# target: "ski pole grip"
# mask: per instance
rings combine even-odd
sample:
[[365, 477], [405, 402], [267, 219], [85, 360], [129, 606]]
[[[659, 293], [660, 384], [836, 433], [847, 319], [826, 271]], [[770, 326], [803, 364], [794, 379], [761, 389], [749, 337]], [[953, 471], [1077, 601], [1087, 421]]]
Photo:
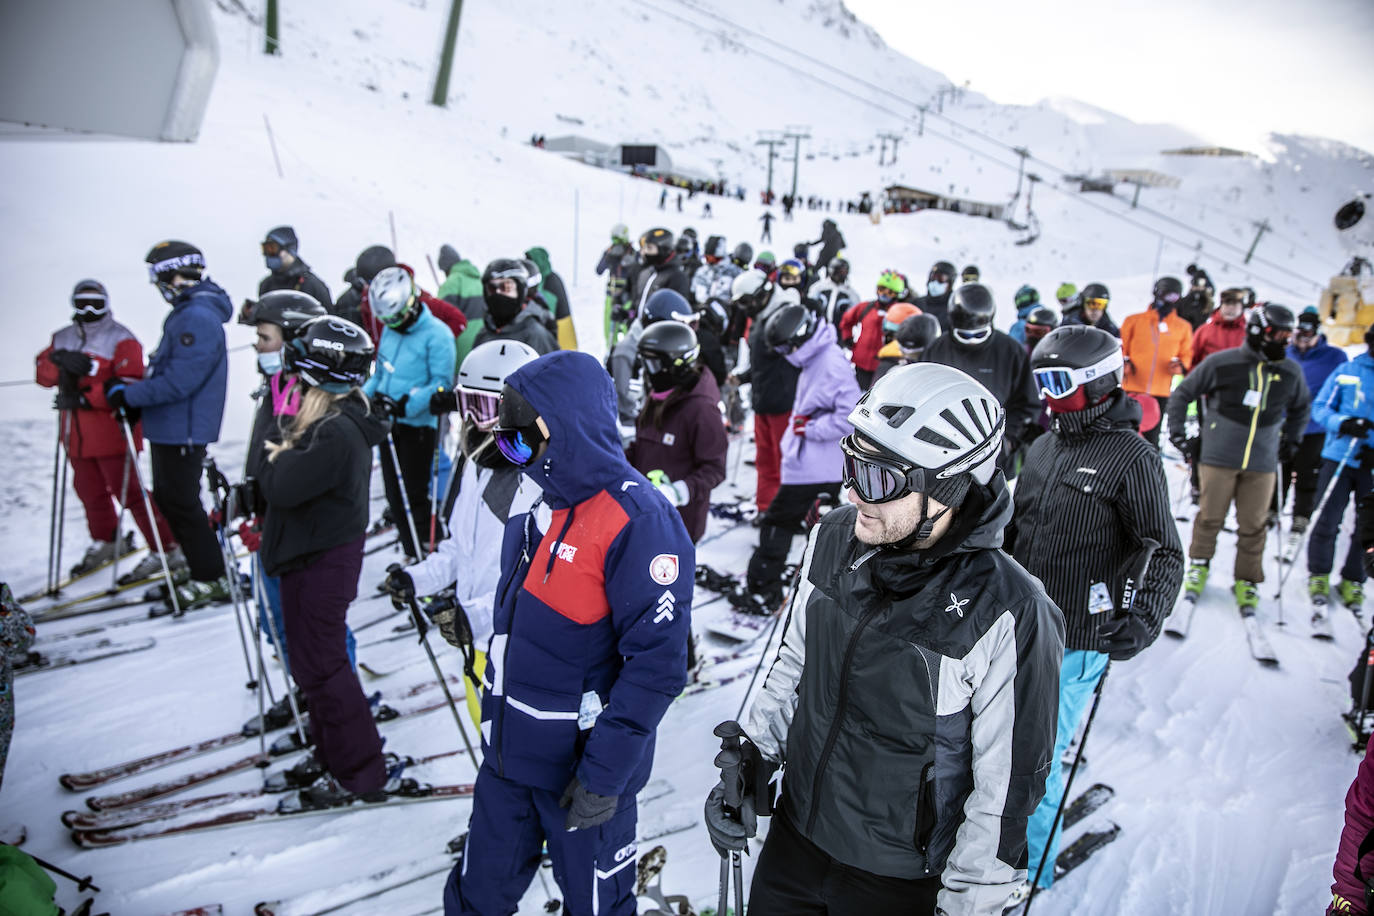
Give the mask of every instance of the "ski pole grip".
[[1132, 611], [1137, 590], [1144, 576], [1154, 552], [1161, 546], [1160, 542], [1152, 538], [1144, 538], [1134, 557], [1123, 586], [1120, 615], [1125, 615]]
[[725, 747], [715, 756], [714, 763], [720, 770], [724, 790], [723, 805], [727, 813], [737, 817], [743, 801], [740, 771], [741, 757], [738, 749]]

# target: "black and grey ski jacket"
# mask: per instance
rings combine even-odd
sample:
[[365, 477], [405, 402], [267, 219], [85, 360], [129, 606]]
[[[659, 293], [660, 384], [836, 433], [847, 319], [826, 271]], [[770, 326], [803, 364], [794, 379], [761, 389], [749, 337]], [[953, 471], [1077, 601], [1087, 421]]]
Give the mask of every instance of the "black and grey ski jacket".
[[1159, 542], [1144, 579], [1134, 594], [1133, 611], [1149, 621], [1151, 635], [1157, 636], [1177, 597], [1183, 574], [1183, 553], [1158, 452], [1137, 433], [1142, 409], [1120, 390], [1108, 402], [1080, 412], [1056, 415], [1049, 435], [1040, 436], [1027, 450], [1015, 496], [1015, 515], [1007, 530], [1007, 547], [1018, 562], [1039, 579], [1065, 617], [1067, 649], [1098, 651], [1097, 629], [1112, 613], [1089, 614], [1090, 596], [1095, 582], [1105, 585], [1114, 609], [1121, 606], [1124, 567], [1145, 537]]
[[902, 878], [941, 876], [938, 912], [951, 916], [998, 916], [1026, 870], [1026, 821], [1042, 796], [1055, 736], [1063, 619], [1036, 580], [998, 548], [1012, 504], [1000, 473], [987, 490], [975, 486], [946, 536], [931, 551], [871, 550], [853, 536], [855, 510], [851, 505], [831, 512], [812, 530], [803, 560], [799, 587], [786, 612], [783, 641], [744, 726], [767, 758], [784, 763], [782, 809], [803, 835], [836, 860], [874, 874]]

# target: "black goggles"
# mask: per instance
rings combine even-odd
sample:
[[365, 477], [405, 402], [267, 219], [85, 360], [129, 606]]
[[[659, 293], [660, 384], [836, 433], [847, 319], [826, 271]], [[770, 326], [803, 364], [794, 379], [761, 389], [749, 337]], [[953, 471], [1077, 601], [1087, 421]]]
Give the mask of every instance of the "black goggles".
[[503, 388], [496, 424], [492, 432], [499, 451], [513, 464], [520, 467], [530, 464], [542, 444], [547, 440], [538, 427], [538, 413], [518, 391], [507, 385]]
[[281, 252], [282, 248], [277, 241], [268, 239], [262, 242], [261, 247], [262, 254], [266, 256], [276, 256]]
[[898, 460], [871, 453], [859, 447], [853, 434], [843, 437], [840, 443], [843, 456], [843, 486], [853, 489], [864, 502], [875, 504], [891, 501], [913, 492], [924, 492], [927, 487], [927, 470]]

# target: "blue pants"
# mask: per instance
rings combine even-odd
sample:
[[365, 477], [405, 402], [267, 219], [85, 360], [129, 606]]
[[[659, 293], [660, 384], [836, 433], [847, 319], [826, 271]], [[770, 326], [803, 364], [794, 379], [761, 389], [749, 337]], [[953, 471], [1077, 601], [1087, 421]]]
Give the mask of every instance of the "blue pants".
[[569, 832], [564, 827], [567, 811], [558, 805], [562, 793], [533, 788], [502, 778], [484, 762], [477, 779], [468, 836], [462, 861], [451, 871], [444, 893], [444, 916], [508, 916], [516, 912], [520, 900], [540, 865], [542, 846], [546, 840], [554, 876], [563, 897], [563, 913], [569, 916], [633, 916], [637, 912], [635, 899], [637, 806], [633, 795], [623, 796], [618, 812], [602, 826]]
[[[1333, 567], [1339, 528], [1353, 492], [1357, 504], [1371, 489], [1371, 472], [1352, 462], [1347, 462], [1339, 477], [1332, 481], [1338, 462], [1324, 458], [1320, 471], [1316, 493], [1322, 494], [1330, 482], [1330, 492], [1309, 536], [1308, 555], [1308, 570], [1310, 575], [1328, 575]], [[1358, 525], [1352, 527], [1349, 549], [1341, 573], [1342, 580], [1362, 583], [1366, 578], [1362, 560], [1363, 553], [1358, 538]]]
[[1065, 791], [1065, 773], [1060, 761], [1076, 733], [1081, 721], [1091, 705], [1094, 690], [1105, 670], [1110, 657], [1106, 654], [1083, 650], [1065, 650], [1061, 667], [1057, 734], [1044, 796], [1029, 820], [1027, 828], [1028, 880], [1033, 880], [1043, 854], [1048, 850], [1039, 883], [1042, 888], [1049, 888], [1054, 881], [1053, 866], [1059, 851], [1060, 831], [1057, 827], [1051, 837], [1050, 831]]
[[[290, 671], [289, 658], [287, 653], [284, 622], [282, 614], [279, 578], [267, 576], [261, 566], [258, 556], [254, 554], [253, 559], [256, 574], [260, 577], [265, 604], [255, 595], [258, 605], [259, 628], [264, 637], [276, 650], [284, 666]], [[346, 650], [350, 666], [356, 670], [356, 640], [351, 630], [345, 624]], [[278, 633], [281, 638], [281, 645], [273, 635]], [[272, 615], [269, 623], [267, 614]]]

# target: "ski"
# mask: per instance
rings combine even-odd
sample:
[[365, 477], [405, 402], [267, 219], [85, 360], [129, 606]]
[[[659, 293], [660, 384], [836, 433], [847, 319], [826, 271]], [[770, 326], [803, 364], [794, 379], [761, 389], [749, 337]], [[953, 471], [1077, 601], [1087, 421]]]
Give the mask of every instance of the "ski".
[[24, 659], [14, 665], [14, 674], [19, 676], [78, 665], [147, 650], [156, 646], [156, 640], [150, 636], [144, 639], [119, 642], [103, 639], [94, 644], [53, 652], [30, 651]]
[[365, 548], [364, 555], [372, 555], [392, 547], [399, 543], [399, 537], [395, 537], [375, 545], [370, 545]]
[[1249, 613], [1242, 612], [1242, 618], [1250, 651], [1255, 660], [1265, 667], [1278, 668], [1279, 661], [1260, 625], [1255, 613], [1252, 609]]
[[[50, 612], [36, 612], [33, 616], [35, 623], [42, 623], [125, 608], [135, 607], [154, 603], [142, 595], [133, 595], [115, 599], [95, 605], [81, 605], [62, 609]], [[159, 616], [150, 612], [147, 617]]]
[[1310, 621], [1312, 638], [1327, 641], [1335, 640], [1332, 622], [1326, 606], [1319, 607], [1314, 605]]
[[423, 859], [388, 868], [359, 879], [310, 893], [290, 901], [258, 902], [254, 908], [254, 916], [323, 916], [381, 896], [398, 889], [450, 871], [455, 861], [450, 854]]
[[1055, 881], [1059, 880], [1084, 863], [1095, 853], [1116, 839], [1120, 833], [1120, 827], [1111, 822], [1105, 829], [1087, 832], [1081, 835], [1058, 855], [1054, 867]]
[[122, 618], [103, 624], [86, 626], [69, 632], [47, 637], [40, 637], [35, 643], [33, 648], [41, 651], [48, 646], [73, 640], [98, 635], [110, 630], [138, 623], [145, 622], [149, 619], [145, 613]]
[[165, 916], [222, 916], [223, 912], [222, 904], [210, 904], [167, 914]]
[[471, 797], [473, 790], [472, 783], [434, 786], [421, 786], [416, 796], [392, 796], [382, 801], [372, 802], [357, 801], [348, 805], [318, 809], [279, 811], [276, 802], [253, 808], [227, 812], [201, 820], [167, 826], [141, 825], [121, 830], [72, 830], [71, 834], [73, 841], [83, 848], [92, 849], [116, 846], [147, 839], [182, 835], [261, 821], [291, 819], [319, 815], [341, 814], [379, 808]]
[[1067, 830], [1075, 825], [1110, 801], [1114, 796], [1115, 790], [1111, 787], [1101, 783], [1096, 783], [1085, 791], [1066, 807], [1063, 816], [1062, 830]]
[[1186, 638], [1197, 604], [1197, 598], [1185, 595], [1177, 603], [1165, 623], [1164, 630], [1167, 635], [1179, 639]]
[[[112, 566], [114, 562], [113, 558], [79, 574], [72, 575], [56, 584], [52, 590], [42, 588], [16, 598], [21, 604], [40, 600], [47, 597], [55, 597], [61, 594], [63, 590], [88, 578]], [[146, 547], [131, 547], [119, 554], [121, 563], [134, 554], [144, 551]]]
[[0, 826], [0, 844], [15, 846], [21, 846], [27, 841], [27, 827], [23, 824], [9, 824], [11, 825]]

